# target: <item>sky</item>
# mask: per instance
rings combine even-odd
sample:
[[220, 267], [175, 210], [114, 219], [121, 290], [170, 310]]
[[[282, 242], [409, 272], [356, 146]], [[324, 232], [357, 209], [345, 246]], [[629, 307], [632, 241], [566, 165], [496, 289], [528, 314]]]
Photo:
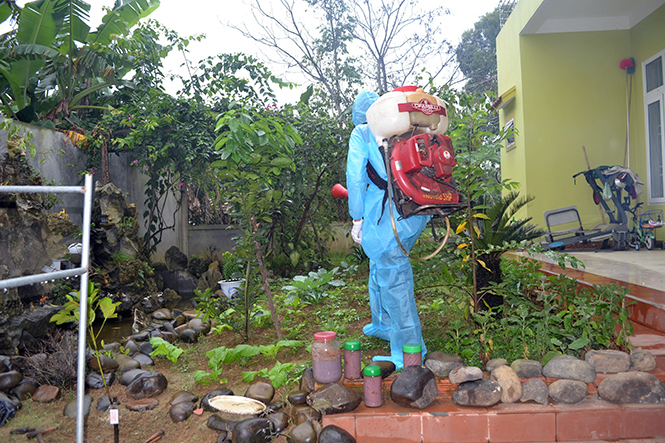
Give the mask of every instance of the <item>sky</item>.
[[[185, 2], [181, 0], [161, 0], [161, 5], [148, 17], [158, 21], [181, 36], [205, 34], [207, 38], [200, 42], [194, 42], [189, 45], [189, 61], [195, 63], [211, 54], [243, 52], [263, 60], [259, 46], [224, 24], [231, 22], [240, 25], [247, 20], [250, 10], [246, 0], [189, 0]], [[445, 6], [451, 13], [441, 18], [444, 35], [451, 44], [455, 45], [459, 42], [464, 31], [473, 27], [474, 23], [483, 15], [493, 10], [500, 0], [418, 0], [423, 3]], [[87, 0], [91, 4], [90, 19], [91, 28], [95, 29], [100, 22], [103, 15], [103, 7], [112, 7], [114, 0]], [[185, 68], [181, 67], [184, 61], [183, 55], [174, 51], [165, 62], [165, 72], [174, 72], [186, 75]], [[290, 93], [278, 93], [278, 100], [287, 102], [296, 100], [303, 90], [297, 90]], [[298, 83], [304, 82], [293, 75], [283, 75], [280, 67], [269, 66], [275, 75], [282, 75], [284, 79]], [[261, 0], [262, 6], [270, 7], [271, 3], [278, 4], [280, 0]], [[167, 90], [174, 93], [178, 85], [167, 85]], [[17, 1], [21, 6], [27, 2]]]

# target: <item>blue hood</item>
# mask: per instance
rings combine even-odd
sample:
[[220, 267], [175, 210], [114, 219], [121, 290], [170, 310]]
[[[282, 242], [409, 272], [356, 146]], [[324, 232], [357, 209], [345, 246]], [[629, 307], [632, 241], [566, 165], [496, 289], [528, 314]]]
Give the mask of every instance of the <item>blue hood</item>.
[[380, 96], [374, 92], [368, 90], [364, 90], [359, 93], [354, 102], [352, 113], [352, 120], [354, 125], [357, 126], [363, 124], [367, 122], [366, 113], [370, 107]]

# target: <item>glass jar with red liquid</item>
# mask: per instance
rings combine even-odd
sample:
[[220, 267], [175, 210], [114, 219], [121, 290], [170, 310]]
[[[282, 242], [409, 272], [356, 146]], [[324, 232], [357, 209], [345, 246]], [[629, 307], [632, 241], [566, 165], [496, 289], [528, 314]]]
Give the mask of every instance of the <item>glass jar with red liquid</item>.
[[322, 384], [334, 383], [340, 380], [342, 376], [341, 351], [340, 346], [336, 338], [336, 333], [332, 331], [323, 331], [314, 334], [314, 342], [312, 345], [312, 353], [313, 373], [315, 381]]

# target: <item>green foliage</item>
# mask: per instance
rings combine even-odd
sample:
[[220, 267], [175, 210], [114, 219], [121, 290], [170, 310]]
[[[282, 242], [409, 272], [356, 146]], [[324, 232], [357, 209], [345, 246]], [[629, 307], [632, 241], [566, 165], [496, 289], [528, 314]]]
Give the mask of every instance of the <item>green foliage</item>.
[[321, 267], [317, 272], [312, 271], [306, 276], [301, 275], [294, 277], [291, 284], [283, 286], [282, 290], [289, 291], [289, 296], [287, 302], [293, 299], [293, 297], [298, 297], [304, 304], [318, 304], [324, 301], [328, 294], [325, 292], [328, 287], [339, 287], [344, 285], [343, 280], [333, 278], [337, 273], [339, 268], [335, 267], [330, 272]]
[[178, 347], [159, 337], [150, 337], [150, 343], [154, 350], [150, 354], [151, 358], [152, 357], [163, 355], [169, 360], [173, 363], [176, 363], [179, 357], [186, 351]]
[[286, 383], [289, 377], [290, 372], [296, 367], [296, 363], [289, 363], [283, 364], [277, 360], [271, 369], [265, 368], [258, 371], [246, 371], [242, 372], [242, 381], [249, 383], [253, 382], [256, 376], [268, 378], [275, 389], [278, 389]]
[[230, 251], [225, 251], [222, 255], [223, 268], [222, 271], [225, 280], [240, 280], [243, 276], [243, 269], [245, 265], [243, 258], [235, 254]]

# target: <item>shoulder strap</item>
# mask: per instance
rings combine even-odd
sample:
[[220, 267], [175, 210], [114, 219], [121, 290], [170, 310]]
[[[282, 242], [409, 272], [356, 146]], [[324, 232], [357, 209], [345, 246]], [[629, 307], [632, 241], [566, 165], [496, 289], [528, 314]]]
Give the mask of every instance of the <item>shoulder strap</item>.
[[378, 225], [384, 213], [386, 203], [388, 199], [388, 193], [387, 188], [388, 184], [377, 172], [371, 163], [368, 160], [366, 169], [367, 169], [368, 176], [373, 183], [380, 189], [384, 191], [381, 214], [377, 222]]

